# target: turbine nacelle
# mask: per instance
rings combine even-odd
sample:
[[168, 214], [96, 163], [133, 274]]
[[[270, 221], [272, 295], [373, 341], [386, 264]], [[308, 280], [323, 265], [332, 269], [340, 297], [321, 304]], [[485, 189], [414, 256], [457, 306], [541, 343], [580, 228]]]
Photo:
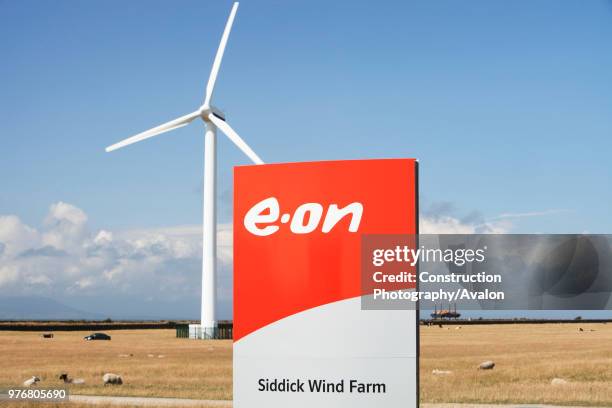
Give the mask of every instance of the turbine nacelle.
[[224, 121], [226, 120], [225, 115], [221, 110], [213, 106], [207, 105], [203, 105], [199, 108], [199, 112], [201, 119], [208, 123], [212, 121], [209, 118], [210, 114], [212, 114], [218, 118]]

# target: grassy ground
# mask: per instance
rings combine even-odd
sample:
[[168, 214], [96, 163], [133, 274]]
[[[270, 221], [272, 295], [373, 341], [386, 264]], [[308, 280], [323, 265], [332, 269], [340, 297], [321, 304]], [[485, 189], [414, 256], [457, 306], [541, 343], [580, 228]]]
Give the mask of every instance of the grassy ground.
[[[421, 400], [425, 402], [521, 403], [544, 403], [564, 405], [612, 406], [612, 324], [564, 324], [524, 325], [469, 325], [456, 330], [455, 326], [421, 327]], [[36, 375], [43, 378], [39, 388], [63, 386], [58, 377], [61, 372], [68, 372], [71, 377], [84, 378], [87, 384], [70, 386], [70, 392], [77, 394], [100, 395], [173, 397], [203, 399], [231, 399], [232, 366], [231, 341], [195, 341], [176, 338], [173, 330], [120, 330], [107, 332], [114, 337], [111, 342], [101, 341], [87, 342], [82, 339], [86, 332], [56, 332], [53, 339], [43, 339], [35, 332], [0, 332], [0, 386], [19, 386], [26, 378]], [[103, 387], [101, 377], [106, 372], [121, 374], [126, 382], [123, 386]], [[497, 365], [493, 371], [477, 371], [478, 363], [492, 359]], [[433, 369], [453, 371], [451, 375], [437, 377], [431, 373]], [[554, 377], [569, 381], [568, 385], [556, 386], [549, 384]]]
[[[566, 405], [612, 406], [612, 324], [566, 324], [522, 325], [498, 325], [464, 326], [460, 329], [450, 325], [441, 329], [436, 326], [421, 328], [421, 400], [429, 402], [518, 403], [544, 403]], [[478, 363], [492, 359], [497, 366], [491, 371], [477, 370]], [[566, 385], [558, 386], [551, 385], [552, 378], [561, 378], [570, 382]], [[431, 373], [433, 369], [453, 371], [452, 375], [436, 376]]]
[[[67, 372], [71, 378], [84, 378], [85, 385], [70, 385], [70, 392], [78, 394], [129, 396], [155, 396], [202, 399], [232, 399], [232, 380], [231, 341], [193, 341], [186, 339], [176, 339], [174, 330], [118, 330], [105, 332], [112, 336], [112, 341], [84, 341], [85, 332], [55, 332], [54, 339], [42, 339], [37, 332], [0, 332], [0, 386], [20, 386], [25, 379], [35, 375], [43, 379], [38, 388], [64, 386], [58, 378], [61, 372]], [[121, 374], [125, 383], [121, 386], [103, 386], [102, 377], [105, 372]]]

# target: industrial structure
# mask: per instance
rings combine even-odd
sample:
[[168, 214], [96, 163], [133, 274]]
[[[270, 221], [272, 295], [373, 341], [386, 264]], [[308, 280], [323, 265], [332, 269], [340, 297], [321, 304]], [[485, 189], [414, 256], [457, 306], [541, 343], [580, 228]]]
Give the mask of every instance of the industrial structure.
[[440, 305], [440, 309], [438, 309], [437, 305], [434, 305], [434, 311], [431, 315], [432, 319], [436, 320], [437, 319], [458, 319], [461, 315], [461, 314], [457, 312], [457, 307], [455, 303], [454, 307], [454, 311], [449, 303], [449, 308], [447, 309], [442, 309], [442, 305]]

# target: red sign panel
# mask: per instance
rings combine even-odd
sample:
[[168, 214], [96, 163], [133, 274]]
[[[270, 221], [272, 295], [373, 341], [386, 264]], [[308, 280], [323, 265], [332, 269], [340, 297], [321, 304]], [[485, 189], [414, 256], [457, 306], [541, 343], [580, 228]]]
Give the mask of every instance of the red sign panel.
[[234, 342], [263, 327], [286, 317], [315, 307], [361, 295], [360, 265], [361, 234], [413, 234], [417, 233], [416, 216], [416, 161], [412, 159], [368, 160], [314, 162], [235, 167], [234, 176]]

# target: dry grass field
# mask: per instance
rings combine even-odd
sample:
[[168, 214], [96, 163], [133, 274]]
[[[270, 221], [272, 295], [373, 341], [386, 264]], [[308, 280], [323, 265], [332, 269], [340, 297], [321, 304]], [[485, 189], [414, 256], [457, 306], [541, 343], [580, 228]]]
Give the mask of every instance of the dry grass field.
[[[20, 386], [25, 379], [35, 375], [43, 379], [38, 388], [63, 386], [63, 382], [58, 379], [60, 373], [67, 372], [72, 378], [83, 378], [86, 383], [82, 385], [70, 385], [70, 392], [75, 394], [133, 396], [157, 396], [202, 399], [232, 399], [232, 374], [231, 341], [196, 341], [176, 338], [174, 330], [117, 330], [104, 332], [112, 336], [112, 341], [86, 341], [82, 338], [90, 332], [54, 332], [54, 339], [42, 339], [39, 333], [33, 332], [0, 331], [0, 386]], [[121, 386], [102, 386], [102, 376], [106, 371], [122, 375], [125, 383]]]
[[[421, 400], [429, 402], [514, 403], [541, 403], [583, 406], [612, 406], [612, 324], [518, 324], [514, 325], [489, 325], [463, 326], [458, 330], [451, 325], [440, 328], [436, 326], [421, 327]], [[477, 365], [486, 360], [493, 360], [497, 366], [491, 371], [478, 370]], [[433, 369], [453, 371], [453, 375], [441, 376], [431, 375]], [[561, 378], [570, 382], [566, 385], [558, 386], [551, 385], [552, 378]], [[579, 332], [581, 326], [585, 331]]]
[[[612, 324], [522, 324], [518, 325], [489, 325], [467, 326], [421, 327], [421, 399], [425, 402], [515, 403], [540, 403], [589, 406], [612, 406]], [[176, 338], [173, 330], [118, 330], [107, 332], [113, 337], [112, 341], [83, 341], [84, 332], [55, 332], [54, 339], [43, 339], [35, 332], [0, 332], [0, 386], [18, 386], [27, 378], [35, 374], [43, 379], [39, 387], [55, 387], [64, 385], [58, 378], [60, 372], [68, 372], [71, 377], [84, 378], [86, 385], [70, 385], [70, 393], [93, 395], [148, 396], [205, 399], [232, 399], [231, 341], [196, 341]], [[121, 386], [103, 386], [101, 378], [106, 371], [121, 374], [126, 382]], [[493, 371], [477, 370], [478, 363], [493, 359], [497, 365]], [[562, 378], [570, 382], [562, 386], [550, 385], [552, 378]], [[431, 373], [433, 369], [453, 371], [452, 375], [436, 376]]]

